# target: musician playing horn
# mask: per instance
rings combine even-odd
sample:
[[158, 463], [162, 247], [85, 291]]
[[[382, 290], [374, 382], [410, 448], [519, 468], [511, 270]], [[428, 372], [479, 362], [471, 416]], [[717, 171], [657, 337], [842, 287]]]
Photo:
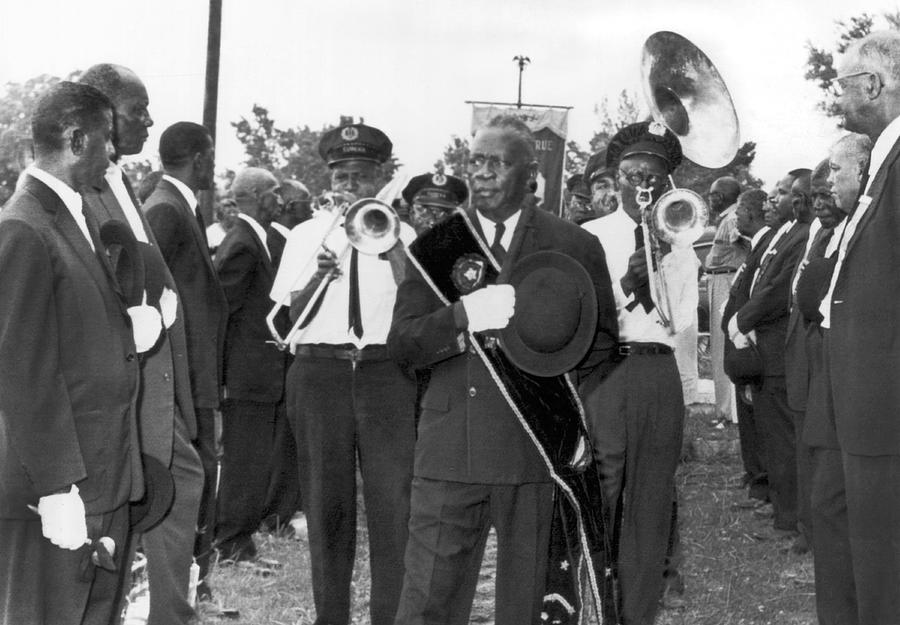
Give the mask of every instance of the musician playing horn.
[[[391, 265], [395, 250], [379, 257], [351, 250], [338, 260], [333, 252], [346, 249], [349, 237], [341, 226], [329, 232], [333, 219], [318, 217], [300, 224], [291, 231], [270, 297], [281, 304], [292, 290], [292, 311], [303, 310], [321, 280], [331, 280], [313, 309], [312, 318], [289, 346], [296, 356], [287, 374], [287, 412], [297, 440], [300, 481], [307, 515], [314, 596], [318, 623], [349, 624], [350, 588], [356, 540], [356, 470], [359, 457], [369, 534], [371, 573], [370, 614], [373, 625], [392, 623], [402, 582], [413, 458], [415, 385], [387, 355], [386, 341], [397, 289]], [[351, 123], [325, 133], [318, 148], [331, 170], [331, 190], [347, 201], [373, 197], [378, 190], [379, 166], [391, 156], [392, 144], [383, 132], [367, 125]], [[407, 244], [415, 238], [412, 228], [402, 224], [400, 238]], [[306, 262], [311, 256], [318, 254], [317, 263]]]
[[[643, 210], [657, 201], [668, 186], [668, 178], [682, 160], [681, 144], [673, 133], [657, 122], [642, 122], [625, 127], [616, 134], [607, 149], [607, 166], [614, 171], [623, 209], [582, 225], [602, 242], [617, 306], [620, 337], [617, 366], [604, 379], [589, 378], [581, 390], [604, 485], [604, 500], [609, 507], [610, 519], [619, 519], [618, 566], [624, 623], [652, 624], [664, 589], [664, 566], [673, 514], [674, 476], [681, 450], [684, 413], [682, 388], [673, 350], [676, 334], [691, 326], [698, 304], [697, 281], [698, 261], [691, 246], [666, 250], [660, 262], [665, 278], [662, 286], [670, 300], [669, 324], [666, 328], [650, 292], [644, 246], [641, 224]], [[616, 502], [625, 501], [620, 511]]]

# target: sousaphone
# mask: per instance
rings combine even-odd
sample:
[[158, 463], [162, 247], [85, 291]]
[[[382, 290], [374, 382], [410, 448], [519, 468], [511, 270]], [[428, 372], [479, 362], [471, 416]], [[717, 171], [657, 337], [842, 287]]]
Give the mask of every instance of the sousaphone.
[[[738, 119], [730, 94], [716, 67], [700, 49], [681, 35], [668, 31], [660, 31], [650, 36], [644, 44], [641, 59], [642, 87], [653, 119], [664, 125], [678, 137], [685, 157], [702, 168], [715, 169], [728, 165], [734, 158], [740, 143]], [[645, 239], [651, 243], [646, 248], [650, 290], [661, 320], [671, 330], [671, 308], [664, 288], [665, 278], [660, 264], [659, 239], [673, 246], [690, 246], [701, 236], [708, 218], [708, 208], [702, 197], [691, 190], [678, 188], [670, 177], [672, 190], [664, 193], [651, 208], [646, 194], [638, 197], [638, 203], [645, 207], [644, 220]]]

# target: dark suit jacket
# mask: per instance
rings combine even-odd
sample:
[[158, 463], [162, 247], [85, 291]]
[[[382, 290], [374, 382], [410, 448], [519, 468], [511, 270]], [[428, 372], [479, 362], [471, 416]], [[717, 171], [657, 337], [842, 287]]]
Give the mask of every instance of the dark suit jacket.
[[[763, 365], [764, 377], [781, 377], [785, 376], [784, 349], [790, 306], [790, 283], [795, 268], [803, 252], [809, 226], [798, 222], [778, 240], [771, 252], [771, 258], [768, 262], [764, 254], [760, 261], [760, 272], [755, 285], [751, 288], [749, 298], [736, 313], [738, 329], [745, 334], [752, 330], [756, 331], [757, 345]], [[752, 282], [752, 274], [746, 277]]]
[[[478, 356], [470, 347], [466, 334], [455, 325], [461, 303], [444, 306], [416, 270], [409, 264], [406, 278], [399, 289], [387, 345], [392, 357], [420, 368], [433, 365], [430, 383], [422, 398], [414, 470], [415, 476], [470, 483], [495, 483], [514, 484], [549, 481], [549, 474], [533, 443], [526, 435]], [[609, 357], [618, 338], [615, 304], [602, 246], [593, 235], [544, 211], [526, 208], [522, 213], [503, 267], [508, 268], [519, 258], [541, 250], [553, 250], [565, 253], [582, 263], [592, 277], [598, 298], [599, 316], [597, 332], [592, 350], [581, 366], [586, 372]], [[473, 222], [478, 228], [478, 219], [470, 213]]]
[[286, 237], [270, 225], [266, 230], [267, 235], [267, 239], [266, 243], [271, 255], [271, 262], [276, 271], [277, 272], [286, 243]]
[[734, 277], [722, 319], [721, 325], [723, 332], [728, 333], [728, 324], [733, 316], [748, 300], [750, 296], [750, 290], [753, 276], [771, 239], [774, 234], [774, 230], [768, 230], [760, 239], [756, 246], [749, 253], [743, 264], [739, 267]]
[[[174, 419], [181, 417], [190, 438], [196, 438], [197, 427], [190, 387], [183, 308], [179, 298], [176, 319], [153, 348], [141, 355], [141, 382], [138, 406], [138, 414], [141, 425], [141, 443], [143, 451], [158, 459], [168, 467], [171, 460], [174, 431]], [[149, 224], [138, 209], [150, 245], [142, 246], [145, 259], [145, 269], [148, 273], [145, 286], [148, 293], [148, 304], [157, 306], [164, 286], [177, 293], [178, 289], [163, 259]], [[125, 214], [105, 179], [102, 186], [85, 195], [85, 202], [100, 225], [112, 219], [128, 223]], [[135, 206], [139, 205], [126, 177], [125, 185]]]
[[88, 514], [109, 513], [143, 491], [134, 408], [139, 372], [130, 326], [108, 262], [101, 263], [60, 198], [43, 183], [29, 176], [0, 214], [0, 420], [0, 518], [35, 519], [35, 515], [25, 506], [74, 482], [78, 486]]
[[[812, 333], [818, 333], [817, 324], [810, 324], [804, 319], [796, 300], [796, 295], [792, 294], [790, 314], [787, 327], [785, 345], [785, 372], [788, 404], [792, 409], [805, 412], [809, 391], [810, 369], [811, 365], [808, 342], [817, 339], [812, 338]], [[814, 241], [809, 250], [809, 255], [820, 254], [821, 242], [832, 230], [823, 228], [816, 233]], [[791, 278], [791, 285], [798, 279], [808, 255], [801, 255]]]
[[190, 378], [195, 408], [217, 408], [219, 404], [222, 375], [222, 360], [227, 312], [227, 304], [209, 253], [205, 236], [196, 218], [181, 193], [168, 180], [161, 180], [142, 208], [162, 253], [177, 286], [184, 311]]
[[900, 190], [900, 142], [893, 148], [872, 181], [869, 194], [872, 201], [848, 243], [845, 259], [837, 280], [831, 304], [831, 318], [826, 357], [831, 370], [835, 424], [842, 451], [860, 455], [900, 455], [900, 329]]
[[284, 390], [285, 356], [272, 342], [265, 320], [272, 307], [269, 296], [274, 278], [274, 270], [263, 244], [246, 221], [239, 219], [229, 231], [217, 250], [215, 264], [229, 307], [225, 346], [224, 376], [226, 397], [251, 401], [275, 403], [281, 399]]

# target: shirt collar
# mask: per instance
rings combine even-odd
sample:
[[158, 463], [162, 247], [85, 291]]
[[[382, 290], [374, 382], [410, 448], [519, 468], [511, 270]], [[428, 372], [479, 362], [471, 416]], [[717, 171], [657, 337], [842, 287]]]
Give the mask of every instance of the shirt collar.
[[[483, 232], [488, 240], [488, 245], [492, 242], [496, 224], [492, 221], [483, 215], [476, 209], [476, 214]], [[503, 238], [503, 240], [511, 239], [513, 233], [521, 216], [522, 210], [520, 209], [502, 222], [505, 228]], [[508, 244], [503, 246], [508, 249]]]
[[871, 185], [872, 181], [886, 158], [891, 149], [900, 137], [900, 117], [897, 117], [882, 131], [875, 143], [871, 151], [868, 171], [869, 185]]
[[192, 211], [196, 216], [196, 212], [198, 201], [193, 191], [181, 181], [174, 177], [167, 174], [163, 174], [162, 179], [172, 184], [182, 195]]
[[273, 229], [281, 234], [286, 238], [290, 234], [291, 230], [279, 222], [274, 221], [270, 224]]
[[266, 235], [265, 231], [259, 223], [255, 219], [244, 213], [238, 213], [239, 218], [248, 223], [256, 235], [267, 255], [271, 259], [266, 242]]
[[755, 233], [751, 239], [751, 249], [755, 249], [758, 244], [765, 234], [770, 230], [770, 226], [764, 226]]
[[54, 191], [72, 213], [82, 214], [82, 198], [80, 194], [58, 178], [32, 163], [27, 169], [27, 173], [44, 183]]

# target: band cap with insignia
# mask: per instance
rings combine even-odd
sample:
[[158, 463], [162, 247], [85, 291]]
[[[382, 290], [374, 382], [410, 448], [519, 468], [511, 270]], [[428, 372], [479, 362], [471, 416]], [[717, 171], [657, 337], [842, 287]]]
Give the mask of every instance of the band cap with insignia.
[[638, 154], [643, 154], [656, 156], [660, 158], [666, 163], [669, 173], [673, 172], [681, 163], [683, 156], [680, 143], [676, 135], [659, 122], [653, 121], [645, 121], [629, 125], [621, 129], [613, 138], [607, 148], [607, 154], [606, 163], [608, 168], [617, 168], [622, 159]]
[[413, 177], [402, 191], [402, 196], [407, 203], [411, 205], [415, 202], [422, 204], [454, 208], [465, 202], [468, 196], [468, 190], [464, 181], [454, 176], [440, 173], [427, 173]]
[[586, 199], [590, 199], [591, 194], [585, 182], [583, 174], [575, 174], [566, 181], [566, 187], [570, 194]]
[[359, 123], [340, 126], [325, 133], [319, 143], [318, 150], [321, 157], [331, 166], [342, 161], [353, 160], [366, 160], [381, 164], [390, 158], [392, 150], [392, 143], [381, 130], [364, 124]]
[[584, 176], [585, 185], [589, 188], [596, 180], [604, 175], [615, 179], [615, 168], [607, 166], [607, 149], [604, 148], [590, 157], [585, 167]]

